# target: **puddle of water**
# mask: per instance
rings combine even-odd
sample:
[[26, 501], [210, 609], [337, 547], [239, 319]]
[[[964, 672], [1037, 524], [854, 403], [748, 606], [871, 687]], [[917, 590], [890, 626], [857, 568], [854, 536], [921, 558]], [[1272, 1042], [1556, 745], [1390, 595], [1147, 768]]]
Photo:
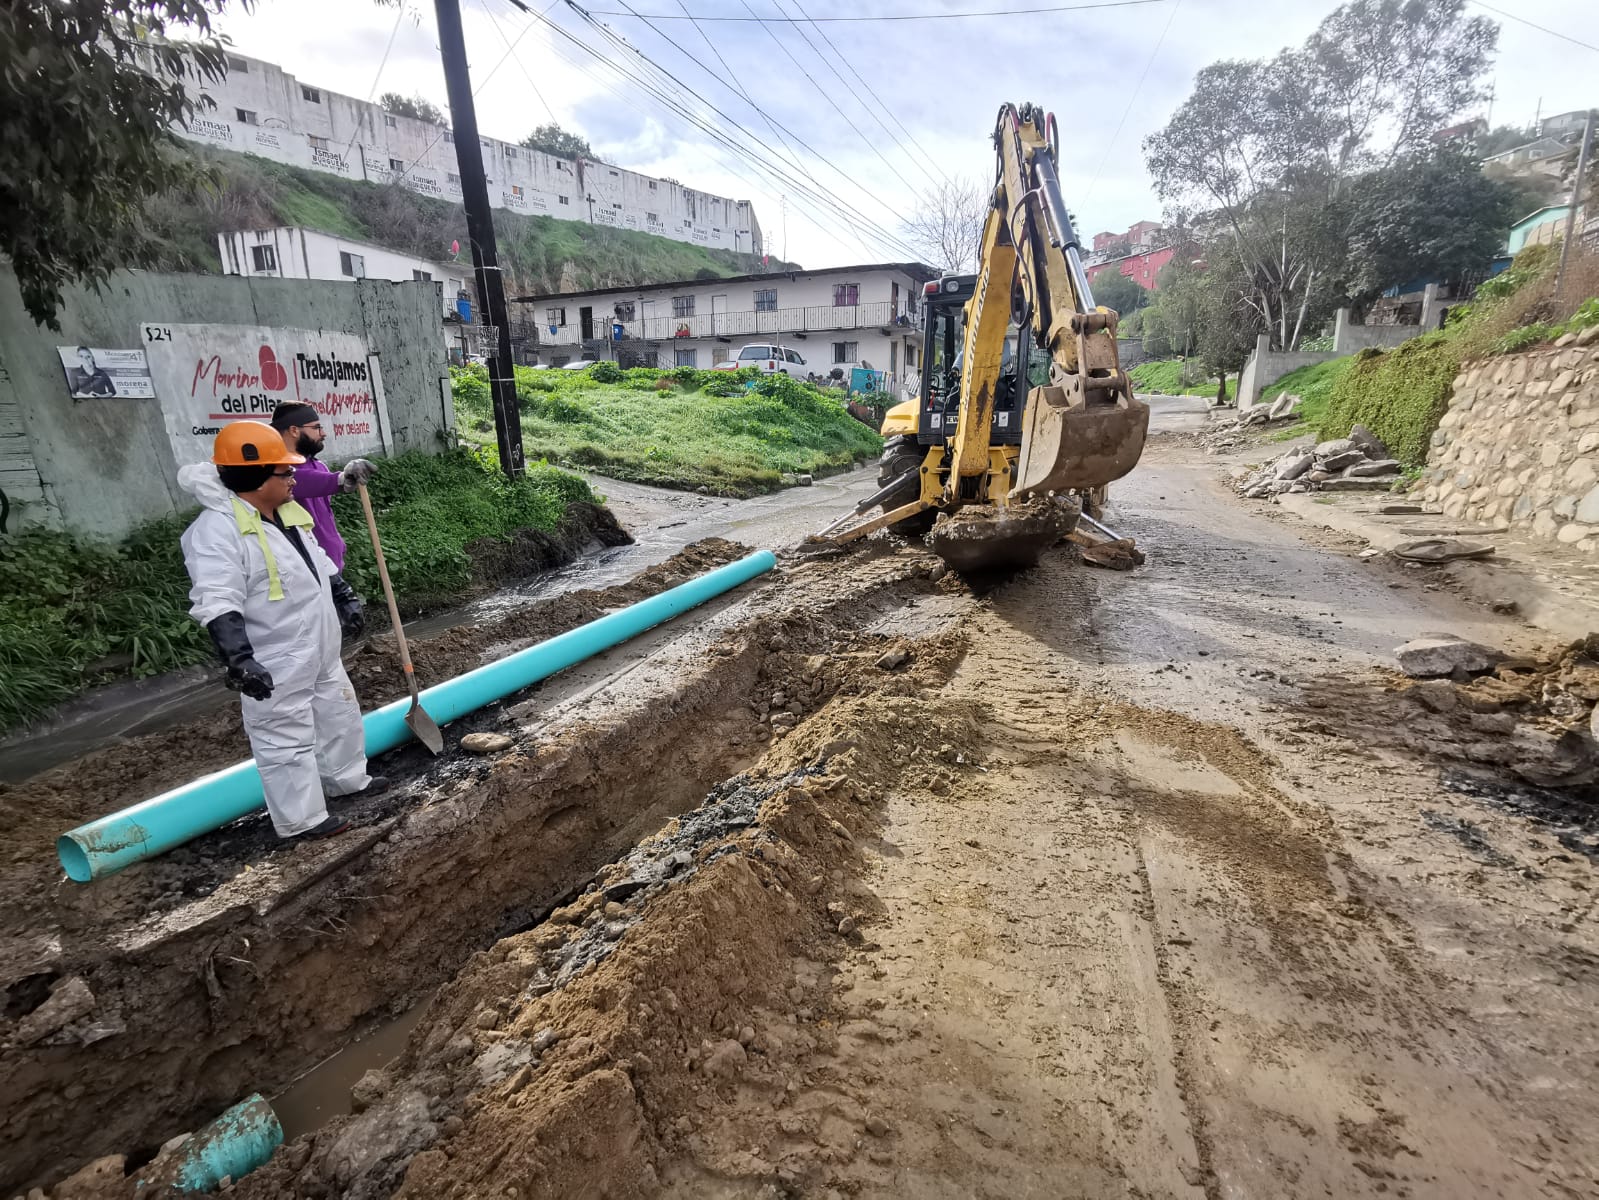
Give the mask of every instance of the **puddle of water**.
[[402, 1015], [376, 1027], [364, 1037], [324, 1060], [270, 1100], [283, 1128], [285, 1142], [318, 1129], [333, 1119], [351, 1113], [350, 1090], [367, 1071], [384, 1067], [401, 1053], [411, 1032], [426, 1011], [432, 994], [419, 1001]]

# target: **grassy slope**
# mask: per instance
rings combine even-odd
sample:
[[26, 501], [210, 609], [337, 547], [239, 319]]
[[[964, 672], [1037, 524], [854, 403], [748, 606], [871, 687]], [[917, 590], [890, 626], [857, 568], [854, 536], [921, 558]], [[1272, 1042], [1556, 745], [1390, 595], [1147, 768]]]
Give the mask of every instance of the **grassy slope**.
[[1148, 361], [1128, 371], [1135, 392], [1141, 392], [1168, 395], [1194, 395], [1215, 396], [1219, 380], [1212, 378], [1191, 384], [1184, 384], [1181, 379], [1182, 371], [1187, 364], [1179, 359]]
[[[214, 173], [215, 185], [168, 194], [146, 206], [149, 266], [169, 270], [218, 271], [217, 234], [222, 231], [294, 224], [357, 239], [437, 262], [449, 261], [451, 241], [469, 244], [461, 206], [416, 194], [400, 186], [358, 182], [228, 151], [196, 150], [193, 155]], [[751, 271], [752, 258], [647, 234], [543, 216], [527, 216], [501, 209], [495, 212], [497, 240], [510, 294], [695, 278], [700, 272], [719, 277]], [[458, 260], [470, 271], [470, 255], [462, 253]], [[773, 261], [773, 270], [787, 265]]]
[[1331, 401], [1333, 389], [1353, 360], [1351, 355], [1295, 369], [1262, 390], [1262, 402], [1269, 404], [1284, 392], [1302, 396], [1302, 403], [1296, 411], [1298, 419], [1294, 424], [1273, 434], [1273, 440], [1286, 440], [1311, 432], [1324, 420]]
[[[706, 393], [702, 387], [729, 387], [734, 381], [724, 372], [660, 372], [635, 368], [613, 382], [596, 381], [590, 373], [517, 369], [526, 455], [623, 479], [679, 488], [705, 487], [716, 493], [746, 496], [777, 489], [782, 473], [824, 474], [878, 456], [882, 438], [846, 412], [838, 396], [777, 375], [728, 397]], [[458, 428], [462, 436], [489, 444], [494, 439], [486, 386], [477, 368], [455, 372]], [[667, 389], [657, 390], [661, 378], [667, 379]]]

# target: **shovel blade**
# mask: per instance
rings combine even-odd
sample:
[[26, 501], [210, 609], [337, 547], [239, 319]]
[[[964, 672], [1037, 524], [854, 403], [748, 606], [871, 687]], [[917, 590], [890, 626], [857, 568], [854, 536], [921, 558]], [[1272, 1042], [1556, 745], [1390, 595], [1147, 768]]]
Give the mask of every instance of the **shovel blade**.
[[432, 754], [437, 755], [442, 752], [444, 742], [442, 732], [434, 721], [418, 702], [414, 702], [404, 717], [405, 723], [414, 735]]

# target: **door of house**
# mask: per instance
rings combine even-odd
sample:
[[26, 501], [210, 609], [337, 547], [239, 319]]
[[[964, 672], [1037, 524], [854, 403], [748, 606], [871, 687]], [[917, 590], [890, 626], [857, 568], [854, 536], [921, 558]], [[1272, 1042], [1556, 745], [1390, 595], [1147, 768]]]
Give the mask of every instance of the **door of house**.
[[711, 297], [712, 311], [712, 336], [725, 336], [727, 322], [726, 318], [728, 297], [725, 293]]
[[654, 299], [640, 299], [639, 307], [640, 336], [645, 339], [654, 339], [659, 337], [660, 333], [655, 327], [655, 320], [656, 316]]
[[593, 341], [594, 335], [593, 307], [585, 306], [580, 308], [580, 336], [583, 342]]

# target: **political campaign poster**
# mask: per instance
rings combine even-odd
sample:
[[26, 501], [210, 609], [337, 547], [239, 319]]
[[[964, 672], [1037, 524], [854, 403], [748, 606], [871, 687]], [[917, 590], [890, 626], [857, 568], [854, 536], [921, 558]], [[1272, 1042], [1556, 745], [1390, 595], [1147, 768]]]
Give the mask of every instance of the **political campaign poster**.
[[156, 396], [144, 350], [95, 348], [79, 345], [57, 347], [69, 395], [75, 399], [118, 398], [148, 399]]
[[146, 323], [142, 328], [145, 350], [178, 464], [209, 460], [214, 437], [226, 423], [239, 420], [269, 421], [275, 406], [286, 401], [312, 404], [320, 415], [325, 438], [322, 460], [331, 463], [383, 452], [380, 386], [363, 338], [349, 333], [247, 326]]

